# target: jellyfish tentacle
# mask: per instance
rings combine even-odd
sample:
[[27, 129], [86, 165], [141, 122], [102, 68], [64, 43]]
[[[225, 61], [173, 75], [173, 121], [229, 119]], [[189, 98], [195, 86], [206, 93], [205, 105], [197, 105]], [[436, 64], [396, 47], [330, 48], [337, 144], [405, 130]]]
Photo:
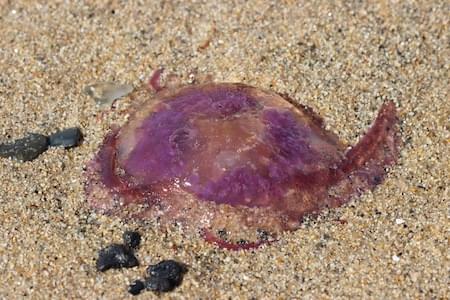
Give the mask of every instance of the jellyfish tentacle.
[[355, 146], [346, 152], [345, 157], [343, 161], [338, 168], [336, 174], [337, 175], [336, 182], [330, 190], [329, 206], [336, 207], [348, 201], [352, 195], [359, 194], [368, 189], [372, 189], [382, 182], [387, 172], [385, 168], [394, 164], [398, 158], [400, 139], [397, 131], [397, 117], [395, 104], [391, 101], [383, 104], [379, 111], [378, 116], [368, 131]]
[[165, 68], [158, 68], [160, 69], [156, 69], [151, 76], [148, 82], [148, 88], [157, 92], [158, 92], [165, 88], [165, 86], [161, 85], [161, 74], [163, 73], [164, 69]]
[[346, 157], [340, 169], [346, 174], [362, 167], [370, 161], [375, 160], [380, 163], [386, 165], [391, 165], [398, 155], [398, 149], [399, 139], [397, 135], [396, 128], [397, 121], [395, 104], [391, 101], [390, 101], [383, 104], [373, 125], [360, 141], [346, 153]]

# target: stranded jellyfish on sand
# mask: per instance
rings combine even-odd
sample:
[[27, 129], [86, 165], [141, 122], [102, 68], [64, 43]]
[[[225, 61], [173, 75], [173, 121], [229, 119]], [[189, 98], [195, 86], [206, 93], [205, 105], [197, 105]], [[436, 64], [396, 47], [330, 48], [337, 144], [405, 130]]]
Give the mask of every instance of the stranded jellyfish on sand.
[[321, 209], [340, 206], [352, 197], [381, 183], [386, 173], [385, 168], [396, 161], [398, 154], [398, 139], [396, 129], [396, 108], [392, 101], [383, 104], [373, 125], [355, 146], [349, 149], [332, 133], [324, 129], [322, 119], [308, 108], [288, 101], [276, 93], [237, 83], [211, 83], [165, 88], [159, 86], [159, 72], [149, 83], [158, 91], [153, 97], [141, 91], [134, 96], [140, 103], [126, 124], [108, 134], [95, 158], [88, 165], [86, 191], [90, 206], [101, 212], [128, 218], [153, 218], [164, 224], [178, 222], [186, 228], [200, 232], [205, 239], [227, 249], [243, 249], [254, 248], [283, 231], [297, 229], [305, 215], [318, 213]]

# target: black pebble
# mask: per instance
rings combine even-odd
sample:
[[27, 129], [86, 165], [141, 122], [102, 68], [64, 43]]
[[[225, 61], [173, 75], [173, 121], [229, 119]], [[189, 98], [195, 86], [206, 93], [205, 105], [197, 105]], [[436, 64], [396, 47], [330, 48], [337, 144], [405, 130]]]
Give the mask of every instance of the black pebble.
[[77, 146], [78, 146], [82, 139], [82, 134], [79, 128], [75, 127], [74, 128], [70, 128], [59, 131], [49, 136], [49, 145], [53, 147], [58, 147], [71, 148]]
[[259, 240], [262, 241], [267, 241], [269, 238], [269, 233], [266, 231], [262, 229], [257, 229], [257, 235]]
[[34, 133], [30, 133], [25, 137], [21, 139], [15, 140], [14, 142], [7, 144], [0, 144], [0, 157], [10, 158], [8, 157], [14, 158], [21, 161], [30, 161], [38, 157], [41, 153], [45, 152], [48, 148], [49, 142], [47, 137], [43, 135]]
[[133, 250], [128, 247], [124, 245], [118, 244], [113, 244], [109, 246], [100, 250], [98, 259], [96, 264], [97, 270], [103, 272], [111, 268], [123, 268], [123, 267], [127, 268], [134, 267], [139, 265], [139, 263], [133, 252]]
[[167, 292], [172, 290], [179, 285], [180, 285], [184, 274], [187, 270], [183, 265], [173, 260], [164, 260], [159, 263], [155, 265], [150, 265], [147, 269], [147, 273], [149, 276], [145, 281], [145, 285], [148, 290], [159, 292]]
[[140, 280], [136, 280], [130, 284], [128, 290], [129, 293], [133, 295], [138, 295], [145, 287], [144, 282]]
[[125, 231], [123, 235], [123, 241], [125, 245], [133, 249], [134, 249], [138, 248], [141, 240], [141, 236], [138, 232], [134, 231]]

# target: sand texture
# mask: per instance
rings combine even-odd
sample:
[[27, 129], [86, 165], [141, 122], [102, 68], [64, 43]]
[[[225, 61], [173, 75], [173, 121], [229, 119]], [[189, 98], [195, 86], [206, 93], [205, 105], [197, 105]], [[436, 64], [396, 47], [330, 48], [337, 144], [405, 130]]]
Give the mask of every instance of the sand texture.
[[[0, 157], [0, 299], [120, 299], [133, 298], [127, 292], [128, 282], [143, 276], [146, 266], [164, 259], [176, 259], [187, 264], [189, 269], [181, 286], [173, 292], [163, 295], [165, 299], [449, 299], [450, 270], [449, 231], [449, 152], [450, 5], [447, 1], [237, 1], [51, 1], [0, 1], [0, 143], [20, 138], [29, 132], [48, 134], [67, 127], [79, 126], [85, 135], [83, 145], [69, 150], [52, 148], [33, 161], [23, 163]], [[349, 145], [354, 144], [369, 126], [384, 100], [392, 100], [398, 105], [402, 148], [399, 160], [383, 184], [341, 208], [323, 213], [319, 218], [306, 221], [300, 230], [283, 235], [277, 243], [255, 251], [231, 252], [218, 249], [196, 236], [187, 236], [178, 228], [161, 229], [153, 222], [128, 222], [94, 213], [86, 205], [83, 170], [96, 151], [111, 126], [125, 123], [134, 99], [125, 97], [117, 101], [113, 108], [98, 108], [94, 100], [83, 92], [85, 86], [98, 82], [115, 81], [141, 87], [152, 71], [160, 67], [178, 75], [185, 84], [209, 74], [217, 81], [242, 82], [288, 95], [300, 103], [310, 106], [325, 119], [327, 126]], [[137, 268], [96, 272], [95, 263], [98, 249], [119, 240], [125, 229], [138, 229], [143, 235], [142, 245], [137, 254], [142, 265]], [[152, 292], [145, 292], [137, 298], [157, 298]]]

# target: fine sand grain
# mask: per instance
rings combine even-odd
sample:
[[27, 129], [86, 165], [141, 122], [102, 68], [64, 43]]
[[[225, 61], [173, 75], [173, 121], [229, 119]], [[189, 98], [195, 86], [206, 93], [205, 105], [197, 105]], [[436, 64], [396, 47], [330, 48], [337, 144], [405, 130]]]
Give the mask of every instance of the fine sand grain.
[[[85, 135], [84, 144], [71, 150], [51, 149], [33, 161], [24, 163], [0, 158], [0, 298], [65, 299], [115, 299], [132, 298], [126, 291], [129, 282], [143, 276], [146, 266], [164, 259], [177, 259], [190, 267], [181, 286], [161, 298], [192, 299], [291, 299], [295, 298], [316, 299], [356, 298], [377, 299], [448, 299], [450, 266], [449, 237], [449, 131], [450, 3], [446, 1], [337, 1], [99, 1], [95, 2], [67, 1], [0, 1], [0, 143], [19, 138], [30, 132], [49, 134], [63, 128], [79, 126]], [[112, 109], [97, 108], [93, 99], [83, 93], [84, 86], [101, 81], [115, 81], [140, 87], [153, 69], [161, 67], [180, 76], [185, 83], [210, 74], [217, 81], [238, 81], [283, 93], [312, 108], [325, 118], [328, 127], [349, 144], [354, 144], [369, 126], [381, 104], [388, 99], [394, 100], [399, 110], [401, 138], [404, 143], [399, 161], [382, 184], [372, 193], [367, 193], [342, 208], [323, 213], [318, 219], [306, 221], [300, 230], [286, 234], [275, 244], [255, 251], [231, 252], [220, 250], [196, 237], [186, 236], [177, 228], [162, 230], [153, 223], [126, 223], [118, 219], [95, 214], [85, 204], [83, 169], [112, 125], [124, 123], [132, 101], [129, 96], [119, 100]], [[124, 229], [137, 229], [144, 234], [138, 254], [141, 267], [100, 273], [95, 270], [96, 251], [112, 242], [119, 242]], [[142, 298], [152, 298], [152, 292], [144, 292]]]

